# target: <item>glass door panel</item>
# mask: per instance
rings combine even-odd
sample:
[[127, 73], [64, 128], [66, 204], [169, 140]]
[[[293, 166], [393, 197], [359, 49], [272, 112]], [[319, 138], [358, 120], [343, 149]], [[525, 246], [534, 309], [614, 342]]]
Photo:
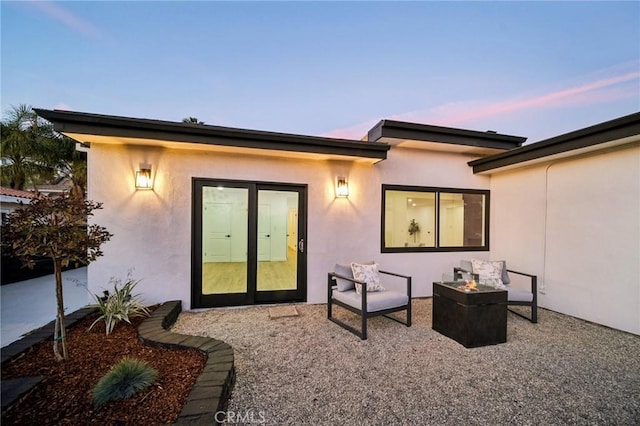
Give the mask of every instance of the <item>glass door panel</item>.
[[203, 186], [202, 191], [202, 280], [202, 295], [247, 293], [247, 228], [249, 192], [247, 188], [236, 188], [220, 186]]
[[266, 190], [258, 190], [257, 253], [257, 274], [256, 291], [264, 291], [296, 290], [298, 286], [298, 276], [297, 272], [298, 258], [298, 218], [299, 196], [298, 191]]
[[192, 304], [194, 308], [302, 301], [306, 300], [306, 185], [253, 182], [193, 178]]

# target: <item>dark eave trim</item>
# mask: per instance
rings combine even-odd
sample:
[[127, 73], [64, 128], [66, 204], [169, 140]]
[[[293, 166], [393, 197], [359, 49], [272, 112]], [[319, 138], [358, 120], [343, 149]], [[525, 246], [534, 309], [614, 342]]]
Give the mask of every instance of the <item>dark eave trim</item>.
[[390, 144], [300, 135], [225, 127], [115, 116], [70, 111], [33, 109], [39, 116], [53, 123], [56, 131], [68, 133], [171, 141], [211, 145], [216, 145], [273, 150], [325, 154], [380, 160], [386, 159]]
[[489, 132], [485, 132], [405, 122], [390, 120], [382, 120], [368, 132], [368, 140], [374, 142], [384, 138], [392, 138], [431, 142], [445, 143], [469, 146], [509, 150], [519, 147], [526, 141], [526, 137], [514, 136]]
[[510, 151], [470, 161], [468, 165], [472, 167], [475, 174], [538, 159], [600, 144], [640, 134], [640, 112], [632, 114], [548, 139]]

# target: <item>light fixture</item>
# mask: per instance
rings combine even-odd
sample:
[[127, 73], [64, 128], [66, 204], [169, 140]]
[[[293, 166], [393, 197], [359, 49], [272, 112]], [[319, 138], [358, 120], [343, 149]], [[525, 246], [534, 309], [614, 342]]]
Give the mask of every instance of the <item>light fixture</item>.
[[347, 180], [345, 177], [339, 176], [341, 177], [337, 177], [336, 190], [336, 197], [348, 197], [349, 195], [349, 189]]
[[151, 166], [141, 166], [140, 170], [136, 171], [136, 176], [135, 185], [138, 190], [152, 189], [153, 185], [151, 171]]

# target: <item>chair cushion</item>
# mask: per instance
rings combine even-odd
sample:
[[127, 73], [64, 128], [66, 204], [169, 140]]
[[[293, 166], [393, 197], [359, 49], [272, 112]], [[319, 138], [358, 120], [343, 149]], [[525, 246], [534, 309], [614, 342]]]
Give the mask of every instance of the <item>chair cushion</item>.
[[471, 261], [473, 268], [473, 273], [479, 275], [480, 283], [481, 284], [493, 287], [497, 289], [504, 289], [504, 284], [502, 280], [502, 272], [504, 263], [500, 261], [485, 261], [476, 259], [472, 259]]
[[504, 287], [508, 293], [508, 302], [533, 302], [533, 295], [530, 291], [514, 288], [508, 285]]
[[[369, 265], [355, 263], [351, 263], [351, 267], [353, 274], [353, 276], [356, 280], [366, 282], [368, 292], [373, 292], [385, 290], [380, 283], [380, 279], [378, 270], [378, 266], [376, 263]], [[361, 284], [355, 283], [355, 291], [359, 294], [361, 293]]]
[[507, 285], [511, 283], [510, 278], [507, 269], [506, 261], [500, 261], [498, 262], [502, 262], [503, 266], [502, 271], [502, 280], [503, 284]]
[[471, 260], [464, 260], [464, 259], [460, 261], [460, 268], [461, 268], [466, 271], [471, 272], [472, 272], [473, 268]]
[[[385, 290], [377, 292], [367, 293], [367, 312], [374, 312], [398, 307], [407, 305], [409, 299], [407, 295], [398, 292]], [[362, 296], [357, 294], [355, 290], [345, 291], [346, 292], [333, 291], [333, 298], [357, 309], [362, 311]]]
[[[350, 265], [336, 264], [334, 268], [334, 272], [339, 275], [351, 278], [353, 278], [353, 274]], [[355, 289], [353, 282], [344, 279], [336, 278], [337, 289], [341, 292]]]

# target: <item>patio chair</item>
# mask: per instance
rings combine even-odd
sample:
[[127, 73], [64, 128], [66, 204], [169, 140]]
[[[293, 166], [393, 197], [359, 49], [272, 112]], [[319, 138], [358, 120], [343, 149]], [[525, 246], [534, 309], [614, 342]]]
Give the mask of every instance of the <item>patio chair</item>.
[[[354, 276], [352, 266], [336, 264], [334, 272], [328, 272], [328, 319], [356, 335], [363, 340], [367, 340], [367, 319], [377, 316], [384, 316], [407, 326], [411, 327], [411, 277], [387, 271], [377, 270], [377, 264], [371, 262], [367, 264], [354, 264], [365, 267], [356, 269], [358, 280]], [[360, 316], [361, 328], [357, 329], [334, 317], [332, 312], [335, 304]], [[378, 274], [382, 274], [406, 281], [406, 292], [388, 290], [380, 285]], [[406, 320], [402, 321], [387, 314], [406, 310]], [[365, 270], [365, 279], [361, 273], [357, 270]]]
[[[498, 261], [502, 263], [501, 272], [501, 280], [504, 285], [504, 289], [508, 292], [508, 297], [507, 304], [511, 305], [526, 306], [530, 308], [530, 316], [528, 317], [514, 310], [508, 309], [513, 313], [533, 323], [537, 323], [537, 276], [525, 273], [507, 269], [505, 261]], [[475, 273], [472, 262], [467, 260], [462, 260], [459, 267], [454, 267], [454, 278], [459, 279], [463, 278], [463, 274], [468, 274], [472, 276], [476, 282], [483, 283], [487, 278], [480, 273]], [[530, 281], [530, 288], [517, 288], [511, 285], [511, 281], [509, 273], [527, 277]]]

